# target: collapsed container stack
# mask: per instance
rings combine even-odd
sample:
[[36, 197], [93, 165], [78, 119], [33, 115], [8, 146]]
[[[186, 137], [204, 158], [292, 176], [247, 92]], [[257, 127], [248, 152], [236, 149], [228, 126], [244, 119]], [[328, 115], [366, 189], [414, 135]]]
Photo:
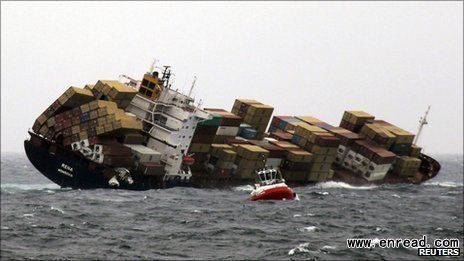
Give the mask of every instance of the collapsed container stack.
[[[417, 158], [420, 153], [420, 148], [412, 144], [413, 135], [385, 121], [375, 120], [374, 116], [362, 111], [345, 111], [339, 128], [312, 116], [274, 116], [269, 127], [269, 137], [259, 138], [244, 130], [252, 130], [262, 137], [264, 132], [257, 122], [264, 122], [262, 126], [267, 125], [270, 107], [255, 100], [246, 100], [240, 99], [235, 101], [233, 112], [239, 115], [245, 123], [240, 123], [239, 119], [235, 119], [233, 125], [223, 124], [224, 118], [233, 114], [221, 109], [205, 109], [214, 115], [211, 120], [199, 124], [195, 134], [194, 141], [202, 141], [192, 144], [190, 151], [205, 162], [210, 173], [234, 176], [243, 179], [252, 179], [255, 170], [264, 166], [263, 159], [267, 166], [279, 167], [285, 179], [289, 181], [306, 182], [317, 182], [331, 179], [334, 174], [332, 163], [361, 176], [368, 181], [373, 181], [383, 179], [387, 172], [391, 170], [401, 176], [411, 176], [419, 167]], [[408, 156], [417, 159], [413, 160], [404, 157], [400, 159], [396, 156]], [[221, 134], [221, 125], [223, 130], [229, 135]]]
[[369, 120], [373, 120], [375, 117], [365, 112], [361, 111], [345, 111], [339, 126], [346, 129], [356, 133], [358, 133], [366, 122]]
[[238, 177], [242, 179], [248, 179], [250, 180], [255, 178], [255, 172], [256, 170], [264, 167], [266, 161], [269, 156], [269, 151], [258, 146], [249, 144], [239, 144], [236, 148], [237, 155], [234, 162], [237, 167], [237, 172], [239, 176]]
[[415, 176], [420, 166], [421, 162], [418, 158], [411, 157], [405, 156], [399, 156], [401, 157], [397, 157], [393, 168], [393, 172], [400, 176], [411, 177]]
[[242, 122], [242, 118], [234, 114], [223, 109], [209, 109], [207, 108], [203, 110], [213, 114], [220, 115], [221, 120], [218, 126], [216, 134], [213, 141], [215, 143], [225, 143], [227, 138], [233, 138], [237, 136], [239, 131], [240, 126]]
[[374, 123], [365, 123], [362, 127], [359, 133], [360, 137], [371, 141], [376, 143], [380, 146], [386, 149], [389, 149], [393, 144], [396, 140], [396, 136], [393, 134], [386, 128], [381, 125]]
[[266, 130], [273, 112], [274, 108], [268, 105], [263, 104], [255, 100], [241, 99], [236, 99], [231, 112], [241, 117], [242, 117], [244, 123], [251, 125], [251, 127], [255, 129], [257, 133], [256, 135], [256, 139], [263, 139], [265, 131]]
[[372, 142], [367, 140], [358, 140], [354, 142], [352, 147], [348, 152], [343, 162], [343, 167], [344, 167], [361, 176], [370, 181], [379, 180], [383, 179], [387, 173], [390, 169], [395, 159], [396, 155]]
[[[336, 162], [343, 167], [361, 175], [366, 179], [370, 181], [383, 179], [389, 170], [400, 176], [412, 177], [418, 172], [421, 162], [418, 158], [422, 149], [419, 146], [412, 144], [414, 138], [413, 134], [383, 120], [375, 120], [375, 117], [363, 111], [345, 111], [340, 126], [359, 133], [359, 137], [366, 140], [358, 140], [353, 143], [342, 137], [342, 143], [339, 147]], [[338, 130], [337, 136], [347, 136], [343, 131]], [[348, 147], [343, 144], [345, 142], [351, 143], [352, 147]], [[354, 139], [354, 134], [350, 134]]]
[[220, 175], [226, 177], [230, 176], [237, 154], [232, 146], [227, 144], [212, 144], [210, 149], [209, 158], [207, 162], [207, 170], [211, 173], [215, 175]]
[[97, 100], [107, 100], [116, 103], [117, 107], [122, 109], [126, 109], [130, 104], [133, 99], [137, 93], [137, 91], [125, 85], [118, 81], [114, 80], [99, 80], [96, 84], [92, 86], [88, 86]]
[[33, 126], [33, 131], [59, 144], [80, 152], [85, 156], [96, 162], [115, 167], [131, 167], [134, 163], [132, 150], [113, 139], [118, 136], [125, 140], [124, 135], [138, 134], [142, 128], [142, 124], [134, 115], [125, 112], [122, 108], [127, 107], [136, 93], [134, 89], [113, 81], [98, 81], [96, 85], [87, 85], [84, 89], [76, 87], [70, 87], [38, 117]]
[[330, 171], [332, 165], [335, 159], [337, 148], [341, 141], [333, 134], [326, 130], [314, 125], [305, 122], [300, 124], [296, 127], [294, 137], [293, 135], [292, 143], [296, 144], [313, 154], [313, 159], [309, 174], [306, 181], [324, 181], [332, 178], [333, 172]]
[[358, 134], [340, 127], [334, 127], [329, 129], [329, 131], [335, 135], [340, 140], [340, 144], [337, 149], [337, 152], [335, 160], [335, 164], [342, 166], [345, 158], [350, 150], [351, 150], [356, 140], [362, 140], [362, 139]]
[[294, 133], [294, 130], [298, 123], [302, 122], [301, 120], [292, 116], [274, 116], [272, 119], [270, 126], [268, 131], [271, 133], [290, 133], [290, 134]]
[[313, 154], [307, 151], [303, 150], [299, 148], [288, 148], [287, 146], [286, 156], [285, 160], [281, 166], [282, 174], [285, 179], [289, 181], [304, 181], [308, 181], [308, 175], [311, 175], [310, 170], [312, 166], [313, 158]]
[[189, 149], [189, 153], [193, 153], [194, 160], [200, 164], [196, 164], [193, 168], [200, 167], [207, 159], [207, 157], [211, 149], [211, 145], [214, 143], [222, 144], [226, 143], [226, 139], [235, 138], [239, 131], [242, 118], [223, 109], [205, 109], [205, 111], [209, 112], [212, 118], [208, 120], [199, 123], [196, 128]]

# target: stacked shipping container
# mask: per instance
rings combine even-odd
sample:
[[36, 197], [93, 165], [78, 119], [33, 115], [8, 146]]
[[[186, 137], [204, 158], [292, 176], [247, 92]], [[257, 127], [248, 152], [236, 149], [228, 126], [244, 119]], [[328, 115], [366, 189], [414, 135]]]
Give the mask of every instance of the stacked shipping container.
[[265, 131], [268, 125], [273, 111], [273, 107], [261, 103], [255, 100], [236, 99], [231, 112], [243, 118], [243, 122], [248, 124], [252, 126], [257, 132], [256, 139], [263, 139]]

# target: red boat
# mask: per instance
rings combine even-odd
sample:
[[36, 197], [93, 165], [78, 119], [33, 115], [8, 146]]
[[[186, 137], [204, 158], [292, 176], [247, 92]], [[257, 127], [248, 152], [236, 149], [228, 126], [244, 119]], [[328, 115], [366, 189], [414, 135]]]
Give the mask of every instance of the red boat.
[[276, 169], [272, 168], [270, 169], [264, 169], [257, 172], [257, 176], [259, 180], [259, 182], [255, 184], [255, 189], [251, 193], [248, 199], [253, 201], [258, 200], [291, 200], [295, 199], [296, 195], [292, 189], [285, 184], [285, 180], [281, 178], [280, 172]]

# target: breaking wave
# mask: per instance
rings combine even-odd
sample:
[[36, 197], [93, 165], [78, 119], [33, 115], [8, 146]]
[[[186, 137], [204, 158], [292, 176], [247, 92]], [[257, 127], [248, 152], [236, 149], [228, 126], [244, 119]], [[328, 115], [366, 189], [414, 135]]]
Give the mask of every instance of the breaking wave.
[[250, 192], [254, 190], [254, 187], [250, 185], [245, 185], [243, 186], [234, 187], [233, 190], [235, 191], [250, 191]]
[[10, 189], [17, 190], [23, 190], [27, 191], [40, 190], [57, 190], [62, 189], [58, 185], [50, 183], [44, 184], [20, 184], [12, 183], [9, 183], [5, 184], [1, 184], [1, 188], [2, 190], [5, 189], [12, 190]]
[[324, 182], [316, 184], [316, 186], [323, 189], [336, 188], [354, 189], [363, 190], [370, 189], [374, 189], [378, 187], [378, 186], [373, 185], [365, 186], [355, 186], [342, 182], [330, 181], [326, 181], [328, 182]]
[[309, 243], [304, 243], [300, 244], [296, 247], [290, 250], [289, 249], [288, 255], [291, 256], [295, 254], [295, 253], [310, 252], [309, 245]]
[[459, 187], [463, 187], [463, 184], [461, 183], [449, 181], [441, 182], [434, 181], [432, 182], [427, 182], [423, 184], [427, 186], [432, 186], [449, 187], [454, 187], [452, 188]]
[[307, 226], [309, 227], [297, 228], [298, 231], [303, 232], [312, 232], [317, 230], [318, 228], [315, 226]]

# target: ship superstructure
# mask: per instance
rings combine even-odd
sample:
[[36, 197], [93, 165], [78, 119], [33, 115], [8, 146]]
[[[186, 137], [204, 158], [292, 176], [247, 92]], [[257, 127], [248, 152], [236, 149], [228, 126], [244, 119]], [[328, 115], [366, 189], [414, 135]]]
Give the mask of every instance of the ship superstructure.
[[175, 179], [188, 180], [192, 175], [189, 165], [184, 163], [196, 127], [198, 122], [208, 119], [210, 117], [208, 113], [194, 105], [194, 99], [188, 96], [170, 88], [169, 82], [170, 72], [169, 67], [165, 67], [162, 79], [158, 78], [158, 73], [145, 74], [142, 81], [138, 86], [138, 93], [134, 98], [126, 110], [137, 116], [143, 123], [143, 131], [148, 137], [146, 142], [146, 146], [161, 153], [161, 160], [164, 164], [166, 173], [164, 177], [165, 180]]

